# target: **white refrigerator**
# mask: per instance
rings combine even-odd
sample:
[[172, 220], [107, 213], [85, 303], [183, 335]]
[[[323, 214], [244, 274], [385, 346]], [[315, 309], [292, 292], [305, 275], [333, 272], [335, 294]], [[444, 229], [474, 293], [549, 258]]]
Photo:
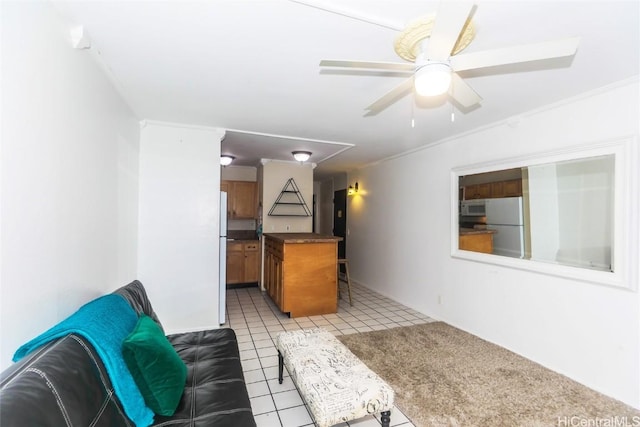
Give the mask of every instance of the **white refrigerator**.
[[227, 239], [227, 192], [220, 192], [220, 200], [219, 249], [219, 323], [224, 325], [226, 314], [226, 261]]
[[522, 197], [510, 197], [506, 198], [485, 199], [486, 219], [487, 229], [495, 230], [497, 232], [493, 236], [493, 254], [511, 257], [524, 258], [524, 226]]

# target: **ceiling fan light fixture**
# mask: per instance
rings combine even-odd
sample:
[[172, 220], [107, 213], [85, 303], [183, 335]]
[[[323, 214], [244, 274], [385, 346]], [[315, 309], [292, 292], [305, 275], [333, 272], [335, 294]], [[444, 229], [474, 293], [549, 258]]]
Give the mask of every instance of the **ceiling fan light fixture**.
[[293, 151], [292, 154], [296, 161], [303, 162], [308, 161], [312, 153], [308, 151]]
[[452, 71], [449, 64], [442, 62], [431, 62], [421, 67], [416, 73], [414, 79], [414, 84], [417, 94], [421, 96], [436, 96], [447, 92], [451, 83], [452, 75]]
[[222, 166], [226, 166], [232, 163], [232, 162], [235, 158], [234, 156], [223, 154], [225, 155], [221, 155], [220, 159], [220, 163]]

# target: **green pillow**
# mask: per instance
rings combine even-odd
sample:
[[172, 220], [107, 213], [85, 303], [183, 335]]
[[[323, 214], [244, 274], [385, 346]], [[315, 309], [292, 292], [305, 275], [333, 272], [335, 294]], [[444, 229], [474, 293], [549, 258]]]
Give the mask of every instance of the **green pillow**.
[[184, 390], [187, 373], [187, 368], [156, 322], [146, 314], [141, 314], [134, 329], [123, 341], [122, 351], [125, 362], [135, 381], [148, 407], [157, 414], [168, 416], [173, 415], [179, 403]]

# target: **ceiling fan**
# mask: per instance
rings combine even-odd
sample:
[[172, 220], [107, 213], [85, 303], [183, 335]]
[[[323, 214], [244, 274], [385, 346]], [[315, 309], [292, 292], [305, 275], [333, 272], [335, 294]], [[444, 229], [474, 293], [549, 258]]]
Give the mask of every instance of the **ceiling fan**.
[[[447, 92], [452, 100], [464, 108], [469, 108], [479, 104], [482, 99], [460, 76], [458, 72], [502, 65], [569, 56], [575, 54], [579, 41], [578, 37], [543, 42], [463, 54], [459, 53], [470, 44], [476, 34], [470, 17], [476, 6], [471, 2], [441, 1], [437, 14], [419, 18], [401, 30], [395, 41], [394, 49], [398, 55], [408, 62], [389, 62], [342, 60], [321, 60], [320, 67], [350, 68], [391, 71], [410, 74], [409, 78], [367, 107], [365, 116], [375, 115], [389, 106], [415, 88], [416, 94], [420, 96], [437, 96]], [[292, 1], [389, 28], [393, 26], [362, 15], [323, 5], [307, 0], [292, 0]]]

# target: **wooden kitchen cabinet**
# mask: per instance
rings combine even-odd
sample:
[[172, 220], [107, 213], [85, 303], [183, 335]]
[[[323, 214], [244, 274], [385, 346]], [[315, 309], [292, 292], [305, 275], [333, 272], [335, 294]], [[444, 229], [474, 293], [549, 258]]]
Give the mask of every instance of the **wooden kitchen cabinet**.
[[257, 183], [250, 181], [232, 181], [226, 180], [221, 182], [220, 190], [228, 193], [228, 219], [253, 219], [257, 217]]
[[233, 191], [234, 195], [233, 204], [233, 213], [232, 217], [240, 219], [245, 218], [256, 218], [257, 214], [257, 187], [256, 182], [238, 181], [233, 182]]
[[504, 197], [515, 197], [522, 196], [522, 180], [511, 180], [507, 181], [504, 181]]
[[467, 186], [465, 192], [465, 199], [469, 200], [470, 199], [478, 199], [489, 198], [491, 193], [491, 184], [486, 183], [484, 184], [480, 184]]
[[227, 272], [226, 281], [227, 285], [233, 285], [243, 283], [251, 283], [259, 281], [260, 265], [259, 241], [232, 241], [227, 243]]
[[487, 231], [469, 230], [461, 229], [459, 236], [459, 249], [464, 250], [487, 253], [491, 254], [493, 251], [493, 235], [494, 231], [486, 230]]
[[284, 243], [267, 238], [265, 240], [265, 254], [264, 277], [264, 285], [267, 293], [279, 308], [282, 306], [283, 296], [283, 271]]
[[509, 180], [496, 182], [491, 183], [491, 198], [517, 197], [522, 195], [522, 184], [521, 180]]
[[227, 246], [226, 284], [232, 284], [243, 283], [244, 277], [244, 263], [245, 259], [244, 256], [243, 243], [229, 242], [228, 241]]
[[258, 282], [261, 270], [260, 265], [260, 259], [261, 253], [259, 249], [259, 242], [256, 241], [255, 243], [244, 243], [244, 279], [245, 283], [254, 282]]
[[522, 181], [519, 179], [500, 181], [482, 184], [470, 185], [465, 187], [464, 196], [466, 200], [474, 199], [493, 198], [515, 197], [522, 196]]
[[327, 236], [311, 233], [266, 233], [264, 238], [265, 246], [264, 287], [268, 294], [282, 312], [287, 313], [292, 317], [309, 316], [334, 313], [337, 311], [337, 244], [342, 238], [333, 236]]
[[498, 182], [494, 182], [490, 183], [491, 190], [490, 188], [491, 199], [492, 198], [499, 198], [504, 197], [504, 181], [500, 181]]

